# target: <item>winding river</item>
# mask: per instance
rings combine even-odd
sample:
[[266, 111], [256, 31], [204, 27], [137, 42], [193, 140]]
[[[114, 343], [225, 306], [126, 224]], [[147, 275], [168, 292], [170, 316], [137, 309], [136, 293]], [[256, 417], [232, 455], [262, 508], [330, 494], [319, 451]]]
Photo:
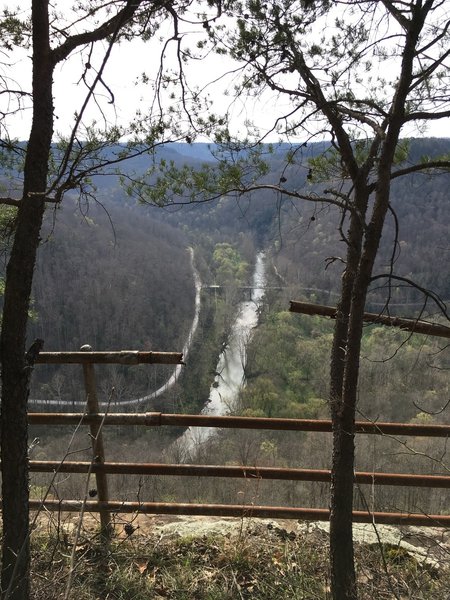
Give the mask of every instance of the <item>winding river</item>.
[[[224, 415], [232, 410], [239, 393], [245, 382], [244, 368], [246, 361], [246, 348], [253, 330], [258, 323], [259, 309], [264, 293], [264, 288], [266, 281], [266, 268], [264, 252], [259, 252], [257, 256], [252, 281], [252, 293], [251, 300], [241, 302], [238, 309], [236, 319], [232, 326], [227, 346], [220, 356], [216, 369], [216, 376], [210, 390], [209, 401], [200, 413], [206, 415]], [[189, 427], [179, 439], [186, 450], [192, 449], [210, 437], [214, 428]]]

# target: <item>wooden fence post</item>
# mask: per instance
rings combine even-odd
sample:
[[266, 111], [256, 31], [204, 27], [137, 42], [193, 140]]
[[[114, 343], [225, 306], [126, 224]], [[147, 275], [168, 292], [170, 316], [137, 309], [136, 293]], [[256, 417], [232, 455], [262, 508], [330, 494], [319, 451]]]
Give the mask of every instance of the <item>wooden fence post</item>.
[[[99, 409], [97, 396], [94, 365], [90, 362], [82, 364], [86, 394], [87, 406], [87, 414], [92, 415], [98, 415]], [[105, 458], [103, 439], [100, 423], [91, 423], [90, 430], [94, 464], [104, 464]], [[109, 500], [107, 477], [104, 472], [96, 472], [97, 497], [100, 502]], [[109, 538], [112, 532], [110, 514], [107, 509], [100, 509], [100, 515], [101, 535], [105, 538]], [[93, 351], [90, 345], [83, 345], [79, 350], [87, 352]]]

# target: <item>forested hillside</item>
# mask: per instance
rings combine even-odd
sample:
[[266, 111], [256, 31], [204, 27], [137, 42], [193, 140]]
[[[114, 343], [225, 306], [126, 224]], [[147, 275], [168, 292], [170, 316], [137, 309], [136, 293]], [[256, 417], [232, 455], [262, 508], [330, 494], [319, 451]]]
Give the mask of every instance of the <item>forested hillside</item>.
[[[232, 239], [239, 244], [236, 234], [250, 232], [260, 247], [271, 247], [279, 280], [309, 296], [313, 287], [321, 291], [314, 297], [331, 303], [338, 290], [348, 224], [346, 218], [342, 221], [337, 209], [325, 202], [307, 202], [265, 189], [242, 195], [236, 194], [205, 203], [191, 203], [189, 196], [179, 192], [181, 181], [167, 197], [169, 204], [164, 210], [171, 222], [191, 231], [195, 230], [214, 239]], [[450, 208], [446, 200], [450, 176], [445, 172], [431, 176], [425, 171], [393, 179], [391, 207], [376, 268], [376, 275], [389, 273], [392, 265], [393, 274], [412, 280], [420, 286], [433, 290], [444, 298], [450, 298], [448, 270], [449, 261], [448, 228]], [[335, 181], [326, 179], [327, 166], [335, 161], [327, 143], [316, 143], [291, 148], [286, 145], [261, 146], [259, 159], [265, 163], [265, 174], [259, 178], [259, 183], [278, 184], [281, 180], [286, 188], [320, 197], [322, 190], [334, 185]], [[170, 164], [192, 166], [208, 159], [213, 166], [220, 160], [220, 153], [214, 145], [209, 147], [216, 157], [209, 153], [206, 144], [175, 144], [171, 154], [156, 155], [149, 182], [170, 172]], [[450, 154], [450, 139], [424, 138], [402, 142], [396, 169], [400, 170], [419, 160], [426, 161]], [[404, 305], [409, 312], [420, 309], [421, 295], [402, 281], [397, 287], [393, 281], [390, 291], [390, 308], [394, 313]], [[379, 279], [371, 287], [369, 303], [375, 311], [383, 306], [387, 298], [386, 279]], [[134, 170], [142, 173], [148, 166], [141, 161]], [[244, 158], [244, 152], [235, 159]], [[158, 164], [162, 165], [160, 175]]]
[[75, 206], [67, 206], [56, 214], [56, 223], [51, 222], [53, 215], [49, 215], [48, 234], [41, 245], [34, 295], [37, 317], [32, 327], [33, 334], [47, 337], [46, 346], [48, 350], [73, 349], [87, 342], [97, 349], [138, 347], [147, 350], [172, 350], [183, 342], [193, 312], [194, 288], [186, 237], [179, 231], [154, 219], [144, 209], [138, 212], [126, 206], [116, 205], [108, 208], [108, 214], [99, 207], [94, 207], [83, 217]]
[[[39, 337], [45, 340], [45, 349], [49, 351], [78, 350], [84, 343], [96, 350], [125, 350], [181, 351], [193, 317], [194, 307], [194, 285], [187, 238], [182, 232], [154, 218], [145, 208], [135, 209], [125, 204], [110, 203], [103, 208], [94, 204], [83, 214], [75, 203], [68, 202], [61, 210], [49, 211], [45, 234], [39, 253], [33, 295], [33, 317], [29, 334], [30, 340]], [[33, 397], [48, 398], [80, 399], [81, 390], [72, 381], [70, 368], [40, 367], [36, 373]], [[138, 369], [133, 372], [110, 367], [110, 372], [116, 372], [109, 385], [115, 385], [120, 396], [129, 397], [133, 394], [144, 394], [162, 381], [169, 371], [162, 367], [153, 374], [150, 380]]]
[[[187, 245], [195, 246], [197, 266], [205, 283], [220, 282], [220, 244], [231, 244], [243, 264], [252, 265], [256, 247], [267, 249], [274, 269], [272, 283], [283, 286], [284, 292], [269, 299], [272, 309], [286, 310], [289, 299], [307, 299], [334, 305], [342, 265], [344, 222], [339, 233], [339, 217], [334, 207], [291, 200], [265, 190], [243, 197], [224, 197], [208, 203], [189, 204], [181, 197], [174, 196], [174, 205], [164, 208], [151, 207], [129, 198], [117, 177], [97, 178], [97, 203], [81, 207], [73, 200], [60, 209], [48, 211], [46, 228], [39, 253], [33, 299], [33, 315], [29, 336], [44, 338], [46, 350], [75, 350], [87, 342], [95, 349], [181, 350], [193, 316], [194, 286]], [[448, 237], [450, 210], [446, 197], [450, 174], [431, 177], [423, 173], [394, 181], [392, 208], [398, 223], [397, 241], [394, 217], [388, 223], [377, 269], [379, 273], [388, 273], [392, 256], [395, 273], [437, 293], [446, 300], [450, 297], [450, 269]], [[212, 380], [215, 362], [238, 297], [230, 292], [214, 306], [204, 296], [199, 331], [193, 347], [199, 352], [185, 374], [188, 387], [177, 393], [182, 406], [201, 406], [207, 396], [208, 383]], [[298, 149], [290, 165], [285, 165], [286, 147], [265, 148], [262, 156], [269, 166], [264, 181], [278, 181], [282, 176], [299, 188], [318, 190], [318, 184], [312, 181], [311, 171], [328, 149], [323, 143]], [[215, 161], [210, 152], [215, 149], [205, 144], [177, 144], [157, 152], [152, 164], [198, 165], [204, 160]], [[74, 386], [67, 387], [62, 370], [40, 368], [35, 383], [35, 396], [79, 397]], [[422, 306], [420, 292], [403, 284], [391, 286], [389, 310], [397, 314], [413, 317]], [[153, 368], [152, 375], [128, 374], [121, 383], [124, 397], [156, 388], [168, 373], [166, 368]], [[280, 365], [287, 363], [285, 356], [295, 356], [295, 345], [288, 350], [290, 337], [281, 332], [289, 320], [295, 321], [296, 317], [269, 316], [273, 333], [270, 344], [280, 337]], [[410, 157], [442, 155], [450, 150], [449, 140], [412, 140], [409, 149]], [[370, 298], [372, 310], [380, 310], [388, 297], [385, 279], [374, 283]], [[307, 386], [308, 396], [326, 398], [326, 392], [313, 391], [304, 374], [297, 373], [300, 388], [294, 387], [294, 395]], [[130, 174], [142, 174], [151, 166], [149, 158], [140, 157], [129, 165]], [[266, 374], [264, 385], [278, 397], [283, 387], [278, 376]], [[277, 410], [286, 416], [299, 413], [286, 396]], [[320, 378], [325, 382], [327, 354], [325, 350]], [[249, 377], [255, 368], [250, 351]], [[241, 280], [250, 274], [241, 268]], [[202, 381], [200, 394], [193, 387]], [[237, 274], [228, 276], [228, 285]], [[426, 310], [435, 308], [429, 302]], [[313, 346], [317, 353], [318, 340]]]
[[[450, 299], [450, 249], [448, 241], [448, 224], [450, 220], [450, 206], [447, 200], [450, 181], [450, 174], [444, 173], [431, 177], [424, 172], [393, 180], [391, 210], [382, 240], [382, 246], [375, 270], [375, 275], [390, 273], [391, 265], [393, 274], [410, 279], [420, 286], [432, 290], [445, 299]], [[333, 293], [338, 291], [345, 247], [346, 223], [344, 219], [339, 232], [340, 217], [336, 208], [321, 204], [302, 203], [285, 200], [282, 205], [279, 231], [274, 227], [274, 260], [278, 273], [288, 284], [297, 288], [296, 293], [303, 297], [311, 297], [311, 291], [303, 288], [316, 288], [321, 291], [312, 296], [320, 301], [333, 304]], [[386, 278], [374, 281], [369, 297], [369, 305], [375, 311], [381, 309], [389, 297], [390, 310], [395, 313], [413, 316], [421, 307], [423, 296], [404, 282], [393, 282], [389, 291]], [[450, 153], [450, 140], [428, 140], [411, 140], [408, 158], [398, 165], [399, 169], [422, 157], [428, 159]], [[315, 165], [307, 162], [304, 169], [298, 168], [297, 172], [313, 176]], [[317, 184], [306, 181], [306, 189], [318, 189]]]
[[[92, 208], [83, 218], [75, 204], [48, 219], [48, 230], [41, 248], [34, 297], [35, 316], [30, 334], [44, 337], [47, 349], [75, 349], [87, 342], [97, 349], [118, 348], [180, 350], [193, 315], [194, 287], [187, 246], [195, 247], [196, 264], [204, 282], [225, 284], [225, 292], [215, 296], [203, 292], [199, 326], [182, 379], [157, 405], [162, 411], [195, 412], [206, 403], [218, 360], [241, 297], [237, 285], [248, 282], [257, 248], [265, 248], [270, 284], [283, 289], [267, 291], [260, 313], [260, 322], [246, 351], [246, 386], [231, 409], [236, 414], [273, 417], [328, 418], [329, 359], [333, 322], [287, 312], [290, 299], [306, 299], [334, 304], [333, 290], [337, 290], [340, 260], [326, 270], [327, 258], [342, 253], [333, 208], [289, 202], [267, 192], [248, 198], [222, 198], [214, 202], [164, 210], [134, 204], [118, 188], [113, 192], [106, 185], [99, 191], [115, 229], [102, 209]], [[369, 326], [363, 336], [358, 412], [359, 419], [413, 422], [448, 422], [448, 350], [440, 340]], [[172, 441], [176, 431], [150, 430], [107, 431], [108, 460], [161, 460], [162, 450], [166, 461], [191, 460], [195, 463], [329, 468], [330, 442], [328, 435], [224, 430], [187, 452]], [[394, 204], [400, 226], [394, 271], [449, 298], [448, 224], [450, 220], [446, 191], [450, 175], [433, 178], [416, 175], [395, 184]], [[184, 478], [147, 477], [144, 483], [136, 477], [111, 481], [111, 494], [124, 500], [133, 499], [138, 489], [142, 499], [190, 501], [241, 502], [323, 506], [327, 484], [281, 483], [274, 488], [270, 482], [196, 482], [187, 486]], [[359, 436], [359, 469], [441, 473], [445, 446], [441, 441], [414, 440], [410, 450], [391, 438], [375, 441]], [[101, 371], [99, 387], [105, 398], [114, 386], [115, 398], [129, 398], [156, 388], [168, 372], [149, 367]], [[378, 509], [440, 511], [445, 505], [445, 494], [436, 492], [432, 497], [424, 491], [384, 488], [371, 499]], [[35, 394], [64, 399], [80, 398], [80, 373], [69, 368], [54, 370], [37, 367]], [[34, 431], [41, 440], [34, 457], [56, 459], [69, 441], [62, 433], [49, 439], [41, 429]], [[419, 309], [417, 293], [393, 288], [391, 310], [405, 316], [414, 316]], [[286, 177], [298, 177], [299, 185], [308, 185], [308, 159], [324, 148], [309, 148], [304, 164], [284, 172]], [[378, 270], [384, 272], [392, 252], [394, 227], [389, 225]], [[431, 155], [448, 149], [448, 141], [426, 141], [411, 149]], [[58, 484], [58, 493], [78, 497], [81, 485], [75, 476]], [[266, 178], [281, 176], [281, 154], [269, 154], [271, 169]], [[387, 297], [385, 288], [374, 291], [373, 309], [379, 309]], [[356, 505], [364, 508], [363, 496], [357, 496]], [[45, 481], [44, 476], [32, 479], [38, 484]]]

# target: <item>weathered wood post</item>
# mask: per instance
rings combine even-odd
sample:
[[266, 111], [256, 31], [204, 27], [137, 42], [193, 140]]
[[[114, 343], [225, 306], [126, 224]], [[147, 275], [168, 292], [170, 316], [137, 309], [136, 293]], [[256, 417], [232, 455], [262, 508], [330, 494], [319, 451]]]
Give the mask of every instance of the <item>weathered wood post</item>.
[[[94, 365], [88, 361], [83, 363], [83, 371], [86, 394], [87, 406], [87, 413], [90, 415], [98, 415], [99, 409], [96, 388], [95, 374]], [[104, 464], [105, 458], [104, 447], [101, 426], [98, 422], [90, 424], [90, 431], [93, 454], [93, 461], [97, 464]], [[97, 496], [99, 501], [109, 501], [107, 478], [105, 472], [98, 472], [94, 475], [96, 476]], [[112, 529], [109, 510], [103, 509], [98, 512], [100, 512], [101, 535], [105, 538], [111, 537]], [[91, 352], [92, 348], [88, 345], [84, 345], [79, 349], [84, 352]]]

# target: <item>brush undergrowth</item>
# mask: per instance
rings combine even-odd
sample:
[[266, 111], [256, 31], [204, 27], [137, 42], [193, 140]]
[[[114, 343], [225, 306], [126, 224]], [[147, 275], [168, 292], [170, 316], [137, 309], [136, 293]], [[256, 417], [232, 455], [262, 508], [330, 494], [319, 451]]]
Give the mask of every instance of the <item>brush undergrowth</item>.
[[[316, 529], [296, 534], [260, 523], [251, 523], [231, 534], [173, 538], [155, 534], [142, 535], [138, 531], [124, 538], [116, 537], [105, 547], [97, 536], [86, 536], [77, 540], [74, 577], [69, 597], [75, 600], [313, 600], [331, 598], [329, 584], [327, 547], [328, 539], [326, 534]], [[448, 564], [431, 567], [420, 563], [401, 547], [357, 545], [356, 551], [360, 596], [361, 600], [406, 599], [450, 599], [450, 572]], [[69, 535], [41, 534], [36, 532], [33, 541], [32, 600], [64, 599], [73, 545]]]

